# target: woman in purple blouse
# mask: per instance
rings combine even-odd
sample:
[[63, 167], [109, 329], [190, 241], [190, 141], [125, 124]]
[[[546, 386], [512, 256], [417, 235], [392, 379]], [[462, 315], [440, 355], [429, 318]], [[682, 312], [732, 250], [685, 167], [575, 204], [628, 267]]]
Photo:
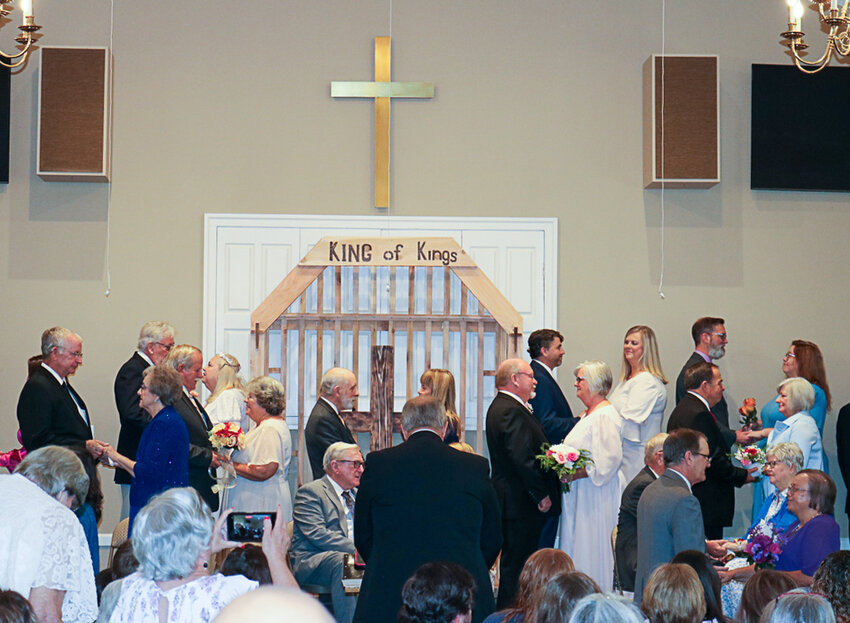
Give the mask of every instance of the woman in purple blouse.
[[785, 532], [786, 540], [776, 569], [787, 573], [800, 586], [809, 586], [816, 570], [827, 555], [840, 549], [839, 527], [833, 516], [836, 488], [832, 479], [821, 470], [806, 469], [801, 471], [794, 477], [788, 490], [787, 501], [787, 509], [797, 517], [797, 521], [791, 524]]

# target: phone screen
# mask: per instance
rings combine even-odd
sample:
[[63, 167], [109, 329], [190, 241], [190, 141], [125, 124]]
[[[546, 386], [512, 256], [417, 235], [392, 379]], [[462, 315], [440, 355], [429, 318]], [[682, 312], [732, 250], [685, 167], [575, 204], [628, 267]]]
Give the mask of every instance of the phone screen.
[[241, 513], [233, 512], [227, 518], [227, 538], [232, 541], [247, 542], [261, 542], [264, 528], [264, 519], [269, 517], [274, 525], [276, 517], [276, 512]]

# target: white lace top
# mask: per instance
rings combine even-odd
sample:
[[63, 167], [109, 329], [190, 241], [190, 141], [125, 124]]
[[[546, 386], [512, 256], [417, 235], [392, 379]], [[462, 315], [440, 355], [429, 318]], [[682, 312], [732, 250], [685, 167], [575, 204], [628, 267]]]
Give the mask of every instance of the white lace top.
[[97, 616], [98, 608], [90, 553], [81, 524], [72, 512], [22, 475], [0, 476], [0, 499], [6, 512], [0, 513], [0, 587], [9, 588], [27, 597], [33, 587], [42, 587], [65, 592], [62, 608], [62, 618], [65, 623], [91, 623]]
[[137, 572], [123, 579], [120, 596], [110, 619], [110, 623], [160, 623], [159, 606], [161, 597], [165, 597], [168, 603], [167, 623], [207, 623], [213, 620], [224, 607], [237, 597], [258, 587], [258, 582], [248, 579], [241, 575], [225, 576], [218, 574], [203, 577], [166, 591], [161, 590], [154, 581], [147, 579]]

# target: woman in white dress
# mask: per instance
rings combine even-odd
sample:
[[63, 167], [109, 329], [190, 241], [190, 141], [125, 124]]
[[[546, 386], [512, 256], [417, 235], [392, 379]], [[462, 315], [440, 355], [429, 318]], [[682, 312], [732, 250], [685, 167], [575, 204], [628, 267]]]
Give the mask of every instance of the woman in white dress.
[[629, 483], [644, 466], [644, 456], [646, 441], [661, 431], [662, 421], [667, 402], [666, 379], [662, 370], [654, 331], [649, 326], [640, 325], [629, 328], [624, 339], [623, 358], [619, 383], [610, 396], [610, 401], [623, 420], [622, 434], [623, 452], [622, 469], [625, 484]]
[[291, 436], [283, 415], [285, 403], [284, 389], [280, 382], [268, 376], [254, 378], [247, 386], [246, 411], [257, 426], [246, 435], [245, 449], [234, 452], [231, 459], [237, 475], [236, 485], [230, 492], [230, 504], [235, 511], [246, 512], [266, 512], [274, 510], [280, 504], [286, 522], [292, 520], [292, 504], [288, 478], [292, 447]]
[[226, 353], [219, 353], [210, 359], [207, 365], [203, 370], [203, 382], [211, 394], [205, 406], [206, 411], [213, 425], [229, 422], [239, 425], [246, 434], [253, 427], [250, 419], [246, 414], [244, 383], [238, 374], [241, 368], [240, 364], [234, 356]]
[[563, 495], [560, 529], [560, 547], [573, 559], [575, 566], [595, 580], [604, 591], [612, 589], [614, 563], [611, 542], [611, 534], [617, 522], [621, 487], [622, 489], [620, 466], [622, 457], [621, 438], [622, 420], [606, 397], [612, 385], [612, 372], [606, 363], [598, 361], [585, 361], [574, 369], [577, 396], [587, 408], [563, 442], [579, 450], [588, 450], [594, 462], [574, 475], [570, 491]]

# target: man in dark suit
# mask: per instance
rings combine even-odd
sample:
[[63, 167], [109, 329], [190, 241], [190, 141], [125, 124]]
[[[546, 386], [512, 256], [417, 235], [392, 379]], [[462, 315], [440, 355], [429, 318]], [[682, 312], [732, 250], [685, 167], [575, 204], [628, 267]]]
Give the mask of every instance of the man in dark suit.
[[680, 429], [671, 433], [663, 443], [663, 453], [666, 469], [657, 479], [646, 487], [639, 500], [637, 511], [638, 552], [634, 596], [636, 603], [640, 604], [646, 583], [653, 570], [660, 565], [667, 562], [681, 550], [705, 550], [705, 538], [699, 502], [691, 492], [691, 487], [705, 479], [705, 471], [709, 462], [708, 444], [703, 434], [689, 429]]
[[401, 602], [401, 591], [405, 582], [422, 564], [432, 561], [454, 562], [466, 568], [473, 576], [477, 586], [473, 621], [480, 622], [495, 609], [488, 571], [497, 557], [501, 544], [498, 502], [488, 476], [488, 466], [485, 458], [455, 450], [442, 442], [447, 424], [444, 408], [433, 398], [422, 396], [406, 402], [402, 414], [402, 433], [406, 441], [399, 446], [369, 453], [356, 500], [354, 516], [354, 540], [358, 551], [367, 562], [354, 620], [361, 623], [395, 623]]
[[355, 375], [349, 370], [342, 368], [332, 368], [323, 375], [320, 385], [319, 397], [310, 415], [305, 428], [305, 442], [314, 480], [324, 476], [323, 458], [325, 452], [330, 445], [338, 441], [351, 444], [355, 443], [354, 437], [342, 418], [341, 412], [354, 409], [359, 395]]
[[293, 533], [290, 551], [294, 576], [300, 585], [308, 584], [330, 586], [334, 615], [337, 623], [351, 623], [357, 598], [346, 595], [342, 582], [344, 553], [354, 554], [353, 525], [355, 499], [364, 465], [359, 447], [354, 444], [335, 442], [327, 449], [323, 461], [326, 476], [302, 485], [296, 493], [293, 508]]
[[[693, 324], [691, 332], [695, 347], [694, 351], [682, 368], [677, 378], [676, 385], [676, 404], [685, 396], [684, 377], [686, 370], [697, 363], [706, 362], [710, 363], [723, 357], [728, 340], [724, 319], [717, 317], [701, 317]], [[736, 443], [745, 444], [749, 442], [749, 438], [744, 431], [730, 429], [729, 422], [728, 408], [725, 398], [722, 394], [720, 399], [711, 409], [717, 421], [721, 434], [729, 447]]]
[[[143, 325], [140, 331], [137, 351], [120, 367], [114, 383], [114, 395], [121, 425], [118, 440], [117, 451], [131, 460], [135, 460], [140, 438], [150, 419], [149, 414], [140, 406], [138, 392], [142, 383], [144, 369], [161, 363], [165, 359], [173, 346], [176, 333], [171, 325], [162, 321], [151, 321]], [[121, 519], [129, 515], [129, 489], [132, 478], [128, 472], [122, 469], [115, 469], [114, 482], [120, 486], [122, 495]]]
[[[843, 406], [839, 411], [836, 424], [837, 457], [842, 478], [845, 484], [845, 488], [850, 492], [850, 403]], [[845, 504], [845, 513], [850, 520], [850, 495], [847, 494]]]
[[751, 473], [743, 468], [735, 467], [729, 458], [730, 446], [723, 437], [715, 416], [709, 409], [721, 398], [724, 389], [720, 369], [713, 363], [701, 362], [692, 366], [685, 372], [684, 379], [685, 395], [672, 412], [667, 428], [668, 432], [683, 428], [697, 430], [705, 436], [708, 444], [711, 464], [707, 470], [705, 481], [693, 487], [693, 492], [701, 505], [706, 537], [711, 540], [723, 538], [723, 526], [731, 526], [734, 513], [734, 488], [753, 481]]
[[179, 374], [183, 383], [183, 391], [181, 397], [173, 405], [185, 422], [188, 430], [190, 446], [189, 455], [189, 485], [194, 487], [214, 512], [219, 506], [218, 495], [212, 492], [214, 481], [209, 472], [210, 468], [217, 468], [219, 464], [213, 453], [209, 438], [209, 432], [212, 427], [208, 415], [193, 392], [202, 376], [203, 360], [201, 351], [194, 346], [183, 344], [172, 348], [166, 360]]
[[648, 440], [645, 447], [644, 467], [626, 487], [621, 498], [615, 544], [615, 578], [622, 591], [634, 592], [637, 563], [637, 509], [640, 498], [646, 487], [657, 479], [665, 470], [663, 451], [663, 444], [668, 435], [664, 433], [659, 433]]
[[[564, 354], [562, 333], [551, 329], [541, 329], [532, 332], [528, 340], [528, 353], [532, 357], [531, 366], [536, 382], [535, 395], [528, 400], [532, 408], [534, 417], [540, 421], [547, 439], [552, 444], [561, 443], [566, 436], [577, 422], [563, 393], [554, 376], [554, 369], [562, 364]], [[540, 548], [553, 547], [556, 539], [560, 518], [556, 516], [549, 516], [542, 530], [539, 544]]]
[[94, 458], [99, 458], [107, 444], [93, 439], [93, 429], [89, 412], [81, 396], [73, 389], [68, 381], [82, 362], [82, 341], [80, 336], [63, 327], [54, 327], [44, 331], [41, 338], [42, 364], [34, 369], [22, 389], [17, 406], [17, 416], [24, 446], [29, 453], [47, 445], [70, 446], [85, 446]]
[[503, 545], [500, 563], [500, 581], [497, 605], [500, 610], [508, 606], [514, 601], [520, 572], [528, 557], [537, 549], [547, 512], [556, 517], [560, 514], [560, 493], [557, 477], [541, 469], [535, 457], [547, 440], [540, 422], [532, 415], [527, 403], [533, 395], [536, 382], [530, 365], [519, 359], [508, 359], [501, 364], [496, 373], [495, 382], [498, 392], [487, 412], [486, 429], [488, 446], [492, 467], [493, 484], [500, 504], [503, 534]]

